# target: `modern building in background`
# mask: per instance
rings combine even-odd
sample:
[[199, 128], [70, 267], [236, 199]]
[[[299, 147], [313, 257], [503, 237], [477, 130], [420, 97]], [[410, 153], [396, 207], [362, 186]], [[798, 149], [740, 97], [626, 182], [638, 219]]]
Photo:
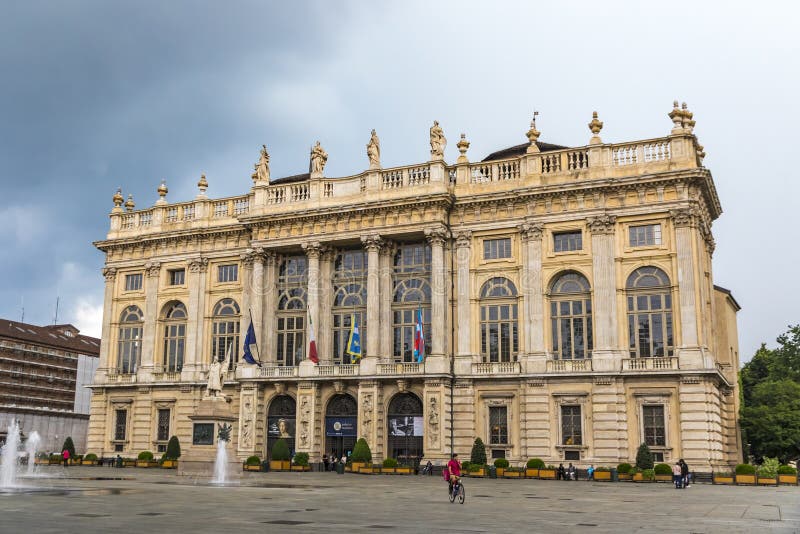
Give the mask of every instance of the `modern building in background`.
[[64, 439], [70, 435], [78, 452], [85, 452], [91, 394], [87, 387], [91, 382], [99, 364], [100, 340], [80, 334], [78, 329], [70, 324], [39, 326], [4, 319], [0, 319], [0, 440], [4, 440], [11, 420], [18, 420], [24, 438], [35, 430], [42, 437], [41, 450], [60, 452]]
[[[308, 173], [271, 180], [266, 147], [255, 167], [249, 193], [231, 198], [209, 199], [204, 175], [195, 200], [171, 204], [163, 182], [155, 206], [136, 210], [132, 197], [116, 193], [107, 238], [95, 244], [105, 255], [105, 300], [100, 364], [93, 383], [89, 446], [93, 453], [134, 456], [142, 450], [162, 450], [173, 433], [187, 451], [212, 451], [216, 441], [214, 411], [227, 406], [236, 456], [268, 456], [277, 438], [317, 460], [324, 454], [346, 454], [358, 436], [367, 439], [375, 459], [444, 461], [453, 450], [467, 457], [476, 436], [484, 440], [491, 458], [506, 457], [515, 465], [537, 456], [548, 463], [608, 466], [634, 459], [640, 443], [648, 443], [659, 462], [684, 458], [696, 470], [718, 468], [739, 462], [737, 304], [730, 292], [714, 285], [712, 224], [722, 210], [689, 109], [676, 105], [669, 114], [673, 125], [667, 136], [610, 144], [599, 138], [603, 123], [594, 116], [586, 146], [566, 147], [539, 142], [535, 122], [526, 133], [527, 141], [470, 163], [467, 137], [461, 134], [456, 163], [444, 162], [445, 134], [437, 122], [430, 130], [430, 160], [401, 167], [382, 168], [376, 132], [367, 144], [368, 169], [351, 177], [325, 177], [326, 154], [319, 143], [312, 149]], [[232, 359], [214, 410], [198, 408], [217, 396], [208, 375], [211, 361], [224, 361], [229, 348]], [[263, 366], [244, 363], [242, 340], [252, 320], [258, 344], [251, 349]], [[418, 330], [425, 336], [421, 362], [414, 349]], [[308, 360], [312, 331], [320, 363]], [[360, 352], [352, 347], [354, 325], [359, 326]]]

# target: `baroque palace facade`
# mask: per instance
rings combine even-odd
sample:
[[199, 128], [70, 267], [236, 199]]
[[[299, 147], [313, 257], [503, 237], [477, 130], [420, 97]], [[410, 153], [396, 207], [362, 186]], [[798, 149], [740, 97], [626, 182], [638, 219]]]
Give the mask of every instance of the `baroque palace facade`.
[[[155, 206], [140, 210], [116, 192], [108, 237], [94, 244], [106, 254], [104, 315], [99, 367], [93, 383], [88, 451], [109, 455], [163, 450], [170, 435], [177, 435], [188, 454], [212, 459], [218, 423], [232, 424], [231, 448], [239, 459], [255, 454], [266, 458], [280, 436], [318, 462], [323, 454], [345, 454], [359, 436], [367, 439], [375, 458], [443, 461], [453, 450], [467, 457], [475, 437], [483, 438], [489, 457], [506, 457], [514, 464], [537, 456], [549, 463], [611, 465], [635, 458], [637, 447], [645, 442], [663, 462], [684, 458], [695, 469], [709, 469], [739, 462], [737, 305], [730, 292], [712, 284], [713, 224], [722, 209], [688, 110], [675, 104], [669, 136], [610, 145], [599, 138], [602, 124], [594, 114], [588, 146], [569, 148], [539, 142], [535, 121], [527, 133], [527, 143], [493, 153], [476, 164], [468, 160], [469, 143], [462, 133], [456, 164], [444, 162], [446, 138], [437, 122], [430, 130], [431, 161], [410, 166], [381, 168], [379, 141], [374, 131], [367, 147], [369, 169], [355, 176], [332, 178], [323, 175], [327, 155], [319, 144], [312, 148], [309, 174], [271, 180], [266, 147], [256, 165], [249, 194], [232, 198], [208, 199], [205, 175], [193, 202], [169, 203], [163, 182]], [[243, 362], [241, 343], [252, 319], [262, 367]], [[360, 329], [364, 357], [354, 363], [344, 348], [354, 320]], [[413, 338], [418, 312], [422, 313], [427, 351], [421, 364], [413, 357]], [[230, 346], [232, 358], [217, 390], [208, 375], [212, 360], [223, 361]], [[320, 364], [307, 360], [311, 326], [316, 335]]]

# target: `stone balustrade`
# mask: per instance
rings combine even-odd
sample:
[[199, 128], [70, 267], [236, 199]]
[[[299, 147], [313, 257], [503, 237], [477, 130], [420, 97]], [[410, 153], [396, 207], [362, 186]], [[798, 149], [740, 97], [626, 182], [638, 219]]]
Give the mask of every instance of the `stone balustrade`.
[[391, 375], [401, 376], [408, 375], [421, 375], [425, 373], [424, 363], [392, 363], [388, 364], [377, 364], [377, 374], [382, 376]]
[[359, 366], [351, 364], [344, 364], [342, 365], [320, 365], [314, 367], [316, 376], [359, 376]]
[[490, 375], [513, 374], [519, 374], [521, 369], [519, 362], [486, 362], [482, 363], [472, 363], [472, 375]]
[[585, 372], [592, 371], [592, 359], [581, 359], [576, 360], [547, 360], [546, 371], [549, 373], [572, 372]]
[[622, 370], [626, 371], [668, 370], [679, 370], [678, 357], [646, 357], [644, 358], [634, 358], [622, 359]]

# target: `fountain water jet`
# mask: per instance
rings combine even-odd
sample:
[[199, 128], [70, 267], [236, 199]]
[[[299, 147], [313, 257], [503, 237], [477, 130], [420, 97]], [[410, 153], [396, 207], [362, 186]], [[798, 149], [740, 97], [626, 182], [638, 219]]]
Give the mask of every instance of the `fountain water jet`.
[[17, 420], [13, 420], [9, 427], [6, 442], [0, 453], [1, 460], [0, 467], [0, 488], [7, 488], [14, 487], [16, 482], [17, 468], [17, 463], [19, 455], [20, 435], [19, 426]]
[[217, 452], [214, 467], [214, 477], [212, 480], [212, 484], [225, 484], [227, 481], [227, 455], [226, 446], [229, 441], [222, 439], [218, 439], [217, 444]]
[[35, 469], [35, 460], [37, 451], [41, 441], [40, 436], [37, 431], [33, 431], [29, 436], [25, 443], [25, 449], [27, 453], [28, 464], [26, 474], [29, 476], [33, 476]]

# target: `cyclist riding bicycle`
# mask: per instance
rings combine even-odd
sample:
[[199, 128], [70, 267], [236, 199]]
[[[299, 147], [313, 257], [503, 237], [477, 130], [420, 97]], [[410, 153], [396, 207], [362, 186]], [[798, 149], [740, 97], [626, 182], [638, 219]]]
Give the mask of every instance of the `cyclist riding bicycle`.
[[461, 473], [461, 464], [456, 453], [453, 453], [451, 459], [447, 464], [447, 468], [449, 475], [449, 494], [452, 494], [453, 489], [453, 485], [459, 480]]

